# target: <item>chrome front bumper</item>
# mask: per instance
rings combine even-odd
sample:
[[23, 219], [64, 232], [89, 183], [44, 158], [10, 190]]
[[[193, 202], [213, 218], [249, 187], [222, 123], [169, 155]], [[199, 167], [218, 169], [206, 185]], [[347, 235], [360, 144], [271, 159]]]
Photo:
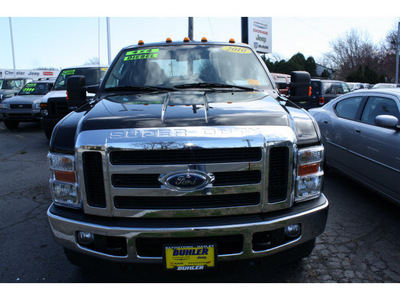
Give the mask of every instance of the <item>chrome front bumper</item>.
[[[147, 218], [139, 219], [100, 217], [88, 215], [75, 211], [61, 208], [51, 205], [47, 213], [54, 236], [57, 242], [65, 248], [97, 257], [117, 262], [136, 263], [163, 263], [163, 256], [157, 256], [147, 257], [139, 254], [137, 250], [137, 239], [155, 240], [172, 238], [178, 245], [181, 238], [184, 244], [186, 238], [202, 238], [212, 242], [219, 237], [228, 236], [243, 236], [242, 250], [236, 253], [218, 254], [218, 261], [224, 261], [262, 257], [280, 252], [314, 239], [324, 231], [327, 219], [329, 203], [325, 196], [321, 195], [318, 199], [296, 204], [292, 208], [260, 215], [255, 215], [228, 217], [200, 218], [191, 220], [167, 219], [162, 220], [158, 219], [153, 221]], [[78, 231], [88, 232], [105, 237], [118, 237], [126, 243], [126, 255], [112, 255], [93, 250], [79, 244], [76, 237]], [[268, 249], [259, 251], [254, 250], [253, 240], [255, 233], [279, 230], [287, 225], [301, 224], [301, 236]]]

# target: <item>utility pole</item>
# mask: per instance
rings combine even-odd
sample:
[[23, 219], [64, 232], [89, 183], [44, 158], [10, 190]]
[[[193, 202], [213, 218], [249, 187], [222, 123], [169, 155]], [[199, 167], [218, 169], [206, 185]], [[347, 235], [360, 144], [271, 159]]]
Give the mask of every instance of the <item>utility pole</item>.
[[193, 40], [193, 17], [189, 17], [188, 24], [188, 36], [191, 41]]
[[11, 17], [9, 17], [9, 24], [10, 28], [11, 42], [12, 50], [13, 64], [14, 72], [14, 76], [16, 76], [16, 72], [15, 57], [14, 48], [13, 37], [12, 24]]
[[399, 60], [400, 42], [400, 23], [399, 21], [398, 26], [397, 40], [396, 47], [396, 75], [395, 80], [396, 86], [399, 82]]
[[110, 67], [111, 61], [111, 53], [110, 36], [110, 22], [109, 17], [106, 18], [107, 24], [107, 41], [108, 57], [108, 64]]

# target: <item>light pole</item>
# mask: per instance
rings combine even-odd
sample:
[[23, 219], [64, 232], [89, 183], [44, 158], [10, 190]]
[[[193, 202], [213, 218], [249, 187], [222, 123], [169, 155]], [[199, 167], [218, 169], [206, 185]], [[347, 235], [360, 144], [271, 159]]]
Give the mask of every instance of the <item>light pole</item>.
[[14, 76], [16, 76], [16, 72], [15, 57], [14, 48], [13, 37], [12, 24], [11, 17], [9, 17], [10, 32], [11, 38], [12, 54], [13, 60]]
[[398, 80], [399, 78], [399, 54], [400, 48], [399, 50], [400, 38], [400, 23], [399, 21], [398, 26], [397, 40], [396, 47], [396, 75], [395, 80], [396, 86], [399, 82]]
[[107, 24], [107, 41], [108, 57], [108, 64], [110, 67], [111, 61], [111, 52], [110, 35], [110, 22], [109, 17], [106, 18]]
[[189, 17], [188, 24], [188, 36], [191, 41], [193, 40], [193, 17]]

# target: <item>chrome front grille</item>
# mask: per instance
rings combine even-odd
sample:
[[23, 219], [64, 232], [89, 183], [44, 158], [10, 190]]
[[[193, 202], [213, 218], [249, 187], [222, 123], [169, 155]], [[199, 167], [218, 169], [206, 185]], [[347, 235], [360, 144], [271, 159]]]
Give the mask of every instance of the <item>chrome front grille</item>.
[[[96, 132], [84, 133], [88, 136], [78, 138], [78, 154], [77, 161], [82, 161], [82, 167], [78, 167], [79, 175], [84, 181], [80, 192], [84, 203], [85, 213], [130, 218], [186, 218], [253, 214], [290, 207], [293, 201], [290, 197], [293, 183], [294, 138], [286, 128], [267, 127], [273, 137], [268, 140], [268, 133], [262, 131], [245, 136], [232, 134], [228, 137], [219, 137], [208, 140], [197, 133], [194, 138], [185, 136], [170, 137], [173, 142], [166, 141], [164, 137], [150, 143], [148, 137], [135, 134], [134, 139], [107, 140], [107, 145], [101, 145], [93, 142], [87, 144], [87, 139], [95, 136]], [[165, 174], [186, 170], [200, 170], [212, 174], [215, 180], [202, 190], [190, 191], [181, 191], [171, 190], [158, 180]], [[113, 138], [114, 132], [99, 132]], [[176, 149], [177, 145], [183, 145], [182, 149]], [[172, 150], [164, 145], [173, 145]], [[86, 142], [79, 145], [81, 140]]]

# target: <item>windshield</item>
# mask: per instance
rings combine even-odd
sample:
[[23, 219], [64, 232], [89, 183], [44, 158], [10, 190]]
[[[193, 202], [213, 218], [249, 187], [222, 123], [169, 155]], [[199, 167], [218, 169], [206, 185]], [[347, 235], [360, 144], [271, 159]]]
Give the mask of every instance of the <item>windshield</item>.
[[118, 57], [117, 61], [109, 75], [105, 84], [105, 90], [129, 90], [128, 87], [142, 88], [188, 89], [195, 88], [199, 89], [210, 88], [216, 89], [242, 87], [240, 88], [272, 89], [272, 85], [261, 63], [253, 52], [249, 48], [237, 46], [203, 45], [181, 45], [177, 46], [170, 46], [129, 49], [125, 51]]
[[24, 88], [17, 94], [22, 95], [44, 95], [48, 93], [52, 86], [52, 83], [29, 83], [24, 86]]
[[68, 78], [74, 75], [85, 75], [86, 85], [98, 85], [103, 78], [107, 70], [107, 68], [101, 68], [95, 67], [93, 68], [81, 68], [67, 69], [63, 69], [62, 71], [57, 78], [54, 86], [54, 90], [66, 90], [67, 88], [67, 82]]
[[0, 81], [0, 89], [13, 89], [18, 90], [22, 88], [24, 83], [24, 80], [22, 79], [3, 79], [1, 80]]

